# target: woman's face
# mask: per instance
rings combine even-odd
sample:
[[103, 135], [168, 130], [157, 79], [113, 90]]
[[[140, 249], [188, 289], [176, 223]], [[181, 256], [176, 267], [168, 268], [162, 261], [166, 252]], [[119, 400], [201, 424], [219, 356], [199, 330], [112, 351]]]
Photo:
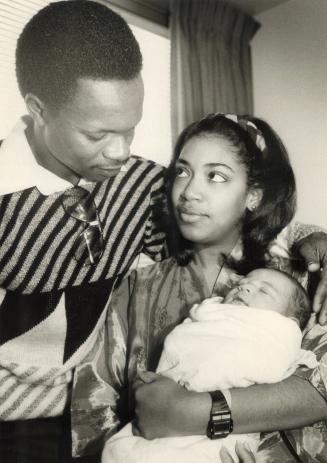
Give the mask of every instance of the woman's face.
[[185, 238], [195, 243], [195, 248], [201, 248], [211, 246], [219, 246], [224, 251], [229, 252], [235, 244], [239, 236], [242, 218], [246, 209], [253, 201], [253, 196], [247, 185], [247, 177], [245, 166], [239, 162], [233, 146], [226, 140], [217, 136], [203, 135], [190, 139], [184, 146], [176, 163], [176, 175], [172, 190], [172, 200], [175, 214], [180, 231]]

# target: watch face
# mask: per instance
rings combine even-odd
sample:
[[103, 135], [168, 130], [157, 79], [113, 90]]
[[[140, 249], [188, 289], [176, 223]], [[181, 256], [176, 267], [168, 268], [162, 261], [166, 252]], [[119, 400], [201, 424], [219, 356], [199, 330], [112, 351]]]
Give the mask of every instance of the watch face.
[[233, 424], [230, 413], [226, 414], [227, 413], [224, 413], [220, 415], [213, 415], [210, 424], [210, 431], [211, 437], [212, 439], [219, 438], [227, 437], [227, 435], [231, 433], [233, 429]]
[[233, 423], [231, 418], [230, 415], [224, 415], [224, 418], [217, 420], [211, 421], [211, 433], [213, 436], [213, 438], [219, 439], [217, 438], [225, 437], [232, 432], [233, 428]]

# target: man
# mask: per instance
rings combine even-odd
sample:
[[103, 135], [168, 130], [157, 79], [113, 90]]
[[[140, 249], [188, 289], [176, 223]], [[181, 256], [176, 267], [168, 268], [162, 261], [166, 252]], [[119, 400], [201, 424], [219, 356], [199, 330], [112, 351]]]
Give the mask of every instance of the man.
[[0, 338], [0, 460], [7, 462], [70, 462], [69, 402], [74, 369], [92, 349], [106, 312], [112, 291], [126, 273], [135, 257], [142, 251], [157, 261], [165, 257], [164, 236], [156, 222], [156, 206], [161, 203], [163, 194], [163, 168], [150, 161], [131, 156], [129, 150], [135, 127], [142, 116], [143, 88], [141, 76], [142, 59], [138, 44], [124, 20], [105, 6], [89, 1], [64, 1], [51, 4], [36, 14], [26, 26], [18, 41], [16, 56], [17, 78], [29, 115], [22, 118], [9, 136], [2, 144], [0, 152]]
[[139, 47], [130, 29], [121, 17], [102, 5], [91, 2], [63, 2], [51, 4], [39, 12], [26, 26], [18, 41], [16, 56], [17, 79], [30, 116], [22, 118], [1, 147], [0, 162], [1, 221], [0, 276], [1, 293], [0, 404], [0, 461], [15, 461], [14, 452], [34, 462], [68, 461], [69, 441], [66, 449], [60, 445], [67, 421], [61, 418], [69, 401], [73, 369], [91, 349], [104, 316], [110, 294], [141, 250], [154, 259], [164, 258], [164, 234], [158, 230], [155, 220], [155, 206], [162, 200], [163, 168], [150, 161], [129, 156], [135, 127], [142, 116], [143, 86], [141, 75], [142, 59]]

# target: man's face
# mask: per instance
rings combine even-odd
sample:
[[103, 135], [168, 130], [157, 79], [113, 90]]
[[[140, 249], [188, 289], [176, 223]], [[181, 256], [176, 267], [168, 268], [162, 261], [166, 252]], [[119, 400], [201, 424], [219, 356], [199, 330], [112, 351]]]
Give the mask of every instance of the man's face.
[[81, 79], [78, 80], [74, 96], [59, 110], [51, 111], [46, 106], [43, 118], [44, 122], [41, 133], [46, 156], [51, 156], [78, 175], [92, 181], [102, 181], [118, 173], [122, 165], [130, 157], [130, 146], [133, 140], [135, 127], [141, 119], [144, 93], [142, 80], [140, 76], [130, 81]]
[[290, 302], [294, 289], [292, 282], [287, 276], [280, 272], [270, 269], [259, 269], [251, 272], [239, 281], [237, 286], [230, 291], [224, 299], [224, 303], [229, 304], [241, 305], [266, 310], [272, 310], [283, 315], [288, 315]]

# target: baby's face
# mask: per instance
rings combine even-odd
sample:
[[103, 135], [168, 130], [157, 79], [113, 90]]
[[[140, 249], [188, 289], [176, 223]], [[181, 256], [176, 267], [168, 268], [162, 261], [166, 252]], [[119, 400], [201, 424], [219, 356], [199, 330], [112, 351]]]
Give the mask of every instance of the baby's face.
[[282, 273], [271, 269], [258, 269], [251, 272], [245, 277], [239, 281], [237, 286], [230, 290], [224, 299], [224, 303], [229, 304], [241, 305], [266, 310], [271, 310], [287, 316], [288, 309], [294, 288], [291, 280]]

